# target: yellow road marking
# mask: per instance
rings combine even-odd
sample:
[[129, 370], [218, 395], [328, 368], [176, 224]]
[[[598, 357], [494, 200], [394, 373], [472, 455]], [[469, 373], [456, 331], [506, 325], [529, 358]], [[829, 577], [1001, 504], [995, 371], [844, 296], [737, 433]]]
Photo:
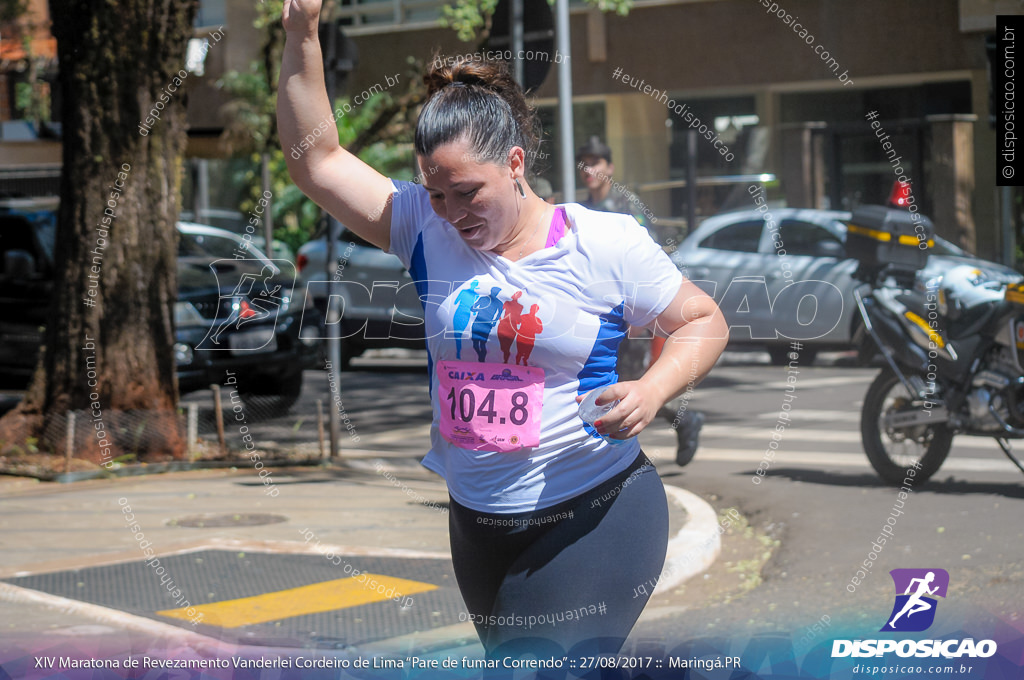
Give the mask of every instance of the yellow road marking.
[[158, 611], [159, 615], [184, 620], [191, 620], [202, 612], [202, 623], [228, 628], [232, 628], [304, 615], [331, 611], [391, 599], [400, 599], [408, 595], [438, 589], [437, 585], [376, 574], [361, 573], [357, 576], [329, 581], [255, 596], [194, 606], [192, 616], [186, 614], [186, 608]]

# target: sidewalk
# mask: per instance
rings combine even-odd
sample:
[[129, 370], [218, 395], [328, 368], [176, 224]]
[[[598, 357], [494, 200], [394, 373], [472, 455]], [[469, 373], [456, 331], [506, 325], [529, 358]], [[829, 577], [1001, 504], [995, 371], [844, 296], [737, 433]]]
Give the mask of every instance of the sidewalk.
[[[427, 653], [460, 647], [460, 655], [481, 655], [472, 624], [459, 619], [465, 610], [451, 570], [444, 482], [410, 458], [382, 452], [362, 452], [339, 466], [315, 468], [270, 468], [263, 482], [253, 468], [196, 471], [90, 481], [61, 485], [0, 477], [0, 639], [84, 640], [91, 637], [159, 640], [163, 648], [173, 639], [192, 649], [223, 650], [223, 644], [350, 651], [366, 655]], [[693, 495], [670, 486], [670, 551], [665, 580], [677, 583], [710, 565], [718, 551], [716, 512]], [[353, 584], [359, 572], [375, 579], [373, 586]], [[657, 608], [657, 593], [647, 609]], [[196, 624], [196, 611], [206, 612]]]

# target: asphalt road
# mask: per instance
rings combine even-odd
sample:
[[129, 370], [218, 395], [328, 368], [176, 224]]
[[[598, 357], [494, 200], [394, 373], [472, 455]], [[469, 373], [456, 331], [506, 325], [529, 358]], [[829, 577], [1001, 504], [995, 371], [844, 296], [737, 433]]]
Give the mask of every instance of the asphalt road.
[[[748, 519], [754, 533], [780, 541], [761, 566], [756, 586], [740, 595], [715, 588], [682, 588], [680, 596], [661, 601], [662, 615], [636, 629], [638, 639], [685, 640], [728, 633], [733, 638], [786, 630], [793, 639], [825, 620], [831, 635], [870, 636], [884, 624], [893, 604], [894, 586], [887, 571], [899, 568], [942, 568], [950, 573], [949, 595], [937, 615], [934, 631], [955, 630], [967, 620], [993, 625], [1021, 625], [1024, 594], [1024, 479], [990, 439], [956, 438], [949, 458], [932, 480], [916, 486], [898, 509], [898, 489], [884, 485], [870, 467], [860, 443], [859, 424], [863, 395], [879, 369], [851, 367], [848, 355], [823, 355], [814, 365], [794, 370], [768, 365], [764, 352], [729, 353], [699, 388], [689, 406], [707, 414], [697, 458], [683, 469], [674, 464], [675, 436], [667, 422], [656, 422], [641, 437], [645, 449], [657, 462], [664, 481], [698, 494], [718, 509], [736, 507]], [[361, 436], [357, 448], [400, 451], [411, 457], [421, 454], [429, 422], [423, 373], [414, 363], [365, 359], [342, 377], [350, 415]], [[787, 376], [795, 386], [790, 392], [791, 415], [772, 460], [765, 456], [786, 395]], [[852, 581], [890, 517], [892, 535], [855, 586]], [[763, 479], [754, 474], [760, 463], [769, 460]], [[717, 564], [708, 578], [733, 566]]]
[[[734, 638], [787, 630], [794, 640], [807, 635], [813, 645], [813, 625], [825, 621], [832, 636], [871, 637], [882, 627], [893, 605], [894, 586], [887, 572], [899, 568], [942, 568], [950, 572], [949, 594], [937, 614], [934, 632], [956, 631], [967, 619], [995, 628], [1009, 624], [1019, 629], [1024, 599], [1024, 479], [991, 440], [967, 437], [955, 439], [950, 457], [930, 482], [916, 486], [898, 508], [898, 489], [883, 485], [868, 464], [860, 443], [859, 424], [863, 395], [878, 370], [819, 365], [796, 369], [790, 422], [785, 429], [773, 460], [765, 455], [784, 400], [787, 368], [762, 365], [759, 355], [728, 355], [699, 389], [691, 405], [706, 413], [707, 422], [696, 459], [687, 467], [662, 466], [663, 479], [698, 494], [719, 507], [737, 507], [756, 529], [781, 542], [761, 569], [759, 585], [736, 599], [710, 589], [702, 590], [646, 630], [668, 639], [685, 640], [728, 632]], [[889, 518], [892, 535], [876, 554], [870, 572], [853, 581]], [[671, 445], [670, 434], [655, 428], [647, 435], [645, 449], [658, 451], [656, 444]], [[759, 479], [754, 472], [762, 461], [768, 461], [766, 476]]]
[[[1024, 587], [1024, 478], [989, 440], [962, 438], [955, 440], [950, 458], [930, 482], [915, 486], [897, 511], [897, 489], [883, 485], [866, 461], [860, 442], [859, 415], [863, 395], [878, 369], [852, 368], [848, 356], [824, 355], [813, 365], [792, 370], [768, 365], [766, 354], [729, 352], [697, 391], [689, 407], [704, 412], [707, 419], [696, 458], [683, 469], [674, 464], [675, 434], [666, 421], [656, 422], [641, 437], [642, 444], [658, 465], [663, 480], [700, 495], [718, 511], [737, 507], [747, 523], [742, 531], [724, 536], [723, 555], [705, 575], [654, 598], [631, 641], [663, 648], [676, 642], [731, 645], [728, 650], [756, 668], [756, 656], [745, 647], [751, 639], [782, 638], [800, 654], [827, 637], [874, 638], [890, 613], [895, 592], [888, 570], [902, 568], [939, 568], [949, 571], [949, 589], [928, 635], [955, 636], [966, 627], [1023, 631]], [[342, 455], [385, 455], [395, 463], [398, 479], [421, 479], [432, 475], [415, 463], [424, 453], [430, 419], [424, 356], [383, 353], [355, 360], [353, 370], [340, 375], [340, 401], [352, 429], [342, 430]], [[302, 398], [288, 417], [252, 424], [253, 438], [261, 444], [315, 448], [308, 425], [317, 399], [331, 405], [324, 371], [308, 371]], [[765, 456], [781, 407], [788, 401], [790, 416], [772, 459]], [[887, 525], [892, 534], [880, 551], [871, 545]], [[871, 568], [854, 583], [858, 568], [874, 552]], [[735, 574], [743, 575], [745, 588], [735, 588]], [[762, 478], [754, 474], [760, 463], [766, 471]]]

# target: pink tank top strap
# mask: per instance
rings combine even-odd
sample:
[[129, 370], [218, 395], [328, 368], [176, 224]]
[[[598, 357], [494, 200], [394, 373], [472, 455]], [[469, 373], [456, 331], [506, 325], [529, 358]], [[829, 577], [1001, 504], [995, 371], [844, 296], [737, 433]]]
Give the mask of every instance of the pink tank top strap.
[[545, 247], [550, 247], [554, 245], [565, 235], [567, 223], [566, 222], [566, 216], [563, 208], [559, 206], [555, 209], [545, 244]]

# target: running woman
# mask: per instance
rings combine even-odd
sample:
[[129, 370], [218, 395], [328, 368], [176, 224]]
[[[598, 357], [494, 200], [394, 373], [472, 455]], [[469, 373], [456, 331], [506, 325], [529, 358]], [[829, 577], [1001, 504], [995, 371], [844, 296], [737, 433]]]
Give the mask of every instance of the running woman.
[[[301, 190], [362, 238], [399, 257], [409, 270], [424, 306], [433, 419], [430, 450], [422, 463], [446, 479], [450, 496], [450, 538], [454, 569], [467, 609], [488, 654], [495, 658], [524, 651], [546, 655], [614, 653], [621, 647], [646, 603], [635, 588], [661, 575], [668, 536], [668, 512], [664, 486], [636, 439], [664, 403], [709, 372], [727, 341], [727, 327], [713, 300], [684, 277], [632, 216], [591, 211], [577, 204], [550, 205], [536, 195], [526, 179], [539, 144], [537, 118], [504, 65], [480, 60], [438, 64], [424, 78], [429, 92], [415, 131], [415, 148], [422, 184], [391, 181], [340, 147], [334, 134], [315, 135], [316, 143], [297, 159], [287, 156], [291, 178]], [[317, 31], [320, 0], [285, 0], [283, 15], [286, 38], [278, 99], [279, 130], [287, 149], [334, 119], [326, 93]], [[518, 318], [516, 362], [509, 361], [490, 317], [474, 339], [488, 361], [474, 361], [457, 347], [477, 297], [492, 295], [531, 310]], [[616, 350], [630, 325], [647, 327], [668, 339], [663, 353], [639, 380], [617, 382]], [[619, 403], [592, 426], [578, 418], [578, 402], [591, 390], [602, 389], [600, 403]]]

